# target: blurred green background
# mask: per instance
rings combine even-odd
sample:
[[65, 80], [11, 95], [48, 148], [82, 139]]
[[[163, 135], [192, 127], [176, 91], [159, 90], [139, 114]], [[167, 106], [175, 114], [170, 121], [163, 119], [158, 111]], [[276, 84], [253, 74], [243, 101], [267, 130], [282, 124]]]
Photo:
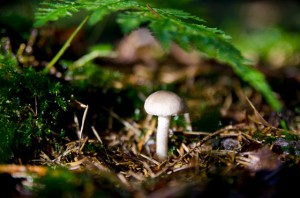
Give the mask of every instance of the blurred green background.
[[[164, 1], [156, 0], [146, 1], [153, 7], [164, 7], [180, 9], [191, 13], [204, 19], [209, 27], [215, 27], [224, 31], [232, 37], [232, 42], [245, 56], [256, 64], [261, 63], [269, 67], [278, 68], [285, 66], [299, 66], [300, 58], [299, 52], [300, 48], [300, 39], [299, 35], [300, 25], [300, 5], [299, 1], [242, 1], [233, 0], [229, 1], [216, 0], [212, 1], [206, 0], [184, 0], [180, 1], [174, 0]], [[34, 12], [40, 1], [34, 0], [14, 0], [2, 2], [0, 6], [0, 37], [8, 36], [11, 38], [12, 46], [16, 47], [22, 42], [26, 42], [29, 36], [34, 18]], [[89, 35], [86, 44], [101, 42], [113, 43], [122, 37], [119, 27], [111, 20], [107, 19], [89, 31]], [[63, 27], [77, 26], [82, 18], [79, 13], [78, 17], [72, 17], [72, 21], [67, 19], [60, 23], [55, 23], [56, 26]]]
[[[180, 9], [191, 13], [204, 19], [209, 27], [215, 27], [224, 31], [232, 37], [232, 42], [245, 56], [256, 64], [260, 63], [273, 68], [279, 68], [285, 66], [298, 66], [300, 61], [300, 39], [299, 35], [300, 25], [300, 5], [299, 1], [249, 1], [226, 0], [228, 1], [216, 0], [212, 1], [206, 0], [184, 0], [180, 1], [174, 0], [164, 1], [156, 0], [146, 1], [153, 7], [164, 7]], [[9, 36], [13, 46], [17, 47], [20, 42], [26, 42], [29, 36], [34, 18], [34, 12], [40, 1], [34, 0], [15, 0], [1, 3], [0, 10], [0, 37]], [[90, 35], [86, 42], [87, 45], [99, 42], [113, 43], [122, 37], [121, 31], [112, 19], [108, 18], [96, 26], [88, 30]], [[54, 24], [59, 27], [65, 26], [65, 28], [78, 25], [83, 18], [78, 14], [70, 20], [61, 21]]]

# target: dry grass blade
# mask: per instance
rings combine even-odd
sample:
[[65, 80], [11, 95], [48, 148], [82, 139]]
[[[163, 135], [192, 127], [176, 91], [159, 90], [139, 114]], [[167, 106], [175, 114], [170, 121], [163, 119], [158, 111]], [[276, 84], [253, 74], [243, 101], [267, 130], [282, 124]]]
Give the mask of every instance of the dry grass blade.
[[183, 131], [182, 133], [185, 135], [199, 136], [203, 135], [201, 136], [204, 136], [212, 134], [208, 132], [194, 131]]
[[91, 128], [94, 134], [100, 143], [103, 144], [103, 143], [98, 133], [94, 127], [92, 126]]
[[157, 161], [153, 159], [148, 157], [148, 156], [141, 154], [140, 155], [140, 156], [146, 159], [147, 160], [148, 160], [154, 164], [158, 166], [159, 165], [161, 164]]
[[80, 105], [80, 107], [85, 109], [83, 115], [81, 125], [79, 136], [79, 140], [80, 139], [82, 138], [82, 134], [83, 130], [86, 117], [88, 110], [88, 105], [85, 105], [81, 103], [78, 101], [75, 102]]
[[103, 172], [107, 172], [112, 173], [112, 171], [106, 166], [102, 164], [104, 163], [102, 163], [95, 157], [85, 157], [85, 159], [82, 163], [84, 167], [88, 168], [90, 170], [94, 170]]
[[[83, 139], [82, 138], [82, 135], [83, 131], [86, 118], [86, 117], [88, 110], [88, 105], [86, 105], [76, 100], [75, 99], [75, 103], [79, 105], [79, 107], [84, 108], [84, 111], [81, 124], [80, 130], [81, 131], [77, 131], [77, 133], [79, 140]], [[78, 119], [76, 115], [74, 118], [74, 120], [76, 124], [77, 130], [78, 130], [78, 128], [79, 124]], [[79, 141], [78, 148], [78, 152], [82, 149], [81, 142], [81, 141]]]
[[244, 96], [246, 100], [250, 106], [253, 110], [254, 111], [255, 119], [252, 120], [255, 122], [261, 124], [265, 126], [269, 126], [269, 127], [271, 126], [261, 115], [257, 110], [252, 103], [248, 98], [247, 96]]
[[83, 158], [79, 160], [75, 160], [77, 161], [67, 163], [66, 165], [70, 166], [70, 169], [74, 169], [72, 168], [77, 167], [83, 163], [86, 159], [86, 157]]
[[104, 107], [101, 107], [105, 110], [109, 112], [109, 114], [123, 124], [126, 128], [132, 130], [138, 137], [141, 133], [141, 131], [137, 128], [132, 125], [131, 124], [120, 117], [114, 112], [113, 111], [108, 109]]
[[180, 161], [184, 158], [189, 155], [193, 152], [203, 144], [211, 138], [222, 133], [227, 130], [228, 130], [227, 126], [226, 128], [221, 129], [215, 132], [210, 134], [210, 135], [205, 136], [201, 141], [197, 143], [195, 147], [189, 150], [190, 151], [186, 153], [178, 160]]
[[142, 148], [147, 141], [148, 141], [155, 130], [156, 124], [156, 119], [152, 119], [150, 123], [150, 126], [149, 127], [145, 127], [148, 129], [143, 137], [143, 139], [142, 137], [138, 144], [138, 149], [139, 153], [142, 149]]

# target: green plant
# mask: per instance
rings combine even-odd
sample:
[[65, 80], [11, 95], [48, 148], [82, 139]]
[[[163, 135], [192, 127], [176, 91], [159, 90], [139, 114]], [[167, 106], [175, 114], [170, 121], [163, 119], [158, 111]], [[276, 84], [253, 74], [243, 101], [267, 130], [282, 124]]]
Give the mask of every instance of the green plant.
[[97, 66], [93, 61], [95, 58], [103, 56], [112, 52], [111, 46], [103, 45], [92, 46], [88, 53], [83, 56], [75, 61], [61, 61], [62, 65], [67, 68], [66, 78], [72, 79], [71, 83], [81, 90], [96, 88], [100, 88], [104, 91], [114, 86], [114, 82], [115, 83], [121, 80], [123, 76], [120, 72], [110, 69], [105, 69], [107, 68]]
[[36, 157], [40, 150], [46, 150], [48, 146], [55, 144], [55, 141], [59, 141], [59, 138], [52, 138], [57, 136], [63, 137], [64, 131], [58, 125], [60, 114], [67, 110], [67, 106], [70, 95], [65, 92], [60, 83], [49, 79], [49, 77], [38, 72], [31, 68], [24, 68], [18, 67], [16, 59], [11, 54], [0, 54], [0, 104], [0, 140], [1, 144], [0, 155], [0, 163], [20, 158], [26, 163], [28, 158]]
[[235, 73], [261, 93], [269, 104], [278, 112], [281, 108], [281, 104], [275, 96], [265, 79], [264, 75], [252, 67], [246, 64], [246, 61], [239, 51], [229, 42], [229, 37], [220, 30], [214, 28], [210, 28], [204, 25], [204, 20], [181, 10], [152, 8], [149, 4], [138, 3], [137, 1], [129, 0], [90, 0], [62, 1], [59, 0], [50, 2], [43, 2], [37, 10], [35, 14], [35, 26], [40, 27], [51, 21], [55, 21], [78, 12], [85, 9], [89, 14], [89, 24], [94, 25], [105, 17], [113, 13], [117, 13], [117, 21], [125, 34], [143, 25], [147, 25], [161, 43], [163, 47], [167, 50], [169, 49], [171, 42], [175, 42], [188, 51], [192, 47], [202, 52], [208, 56], [232, 67]]

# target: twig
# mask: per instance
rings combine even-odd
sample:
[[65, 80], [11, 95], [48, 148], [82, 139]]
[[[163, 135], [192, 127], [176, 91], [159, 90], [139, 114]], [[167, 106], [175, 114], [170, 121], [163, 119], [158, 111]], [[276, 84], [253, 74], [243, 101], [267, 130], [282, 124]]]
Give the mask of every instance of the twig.
[[157, 165], [160, 165], [160, 163], [153, 159], [143, 154], [140, 154], [140, 156], [148, 160]]
[[205, 135], [206, 136], [212, 134], [208, 132], [204, 132], [190, 131], [183, 131], [182, 133], [185, 135], [197, 135], [197, 136], [201, 135]]

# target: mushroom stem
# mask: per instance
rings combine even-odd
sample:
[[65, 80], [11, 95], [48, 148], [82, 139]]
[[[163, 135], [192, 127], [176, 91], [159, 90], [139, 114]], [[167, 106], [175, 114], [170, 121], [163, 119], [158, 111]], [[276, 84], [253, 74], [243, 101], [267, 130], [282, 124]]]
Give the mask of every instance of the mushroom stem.
[[156, 140], [156, 153], [159, 160], [162, 161], [166, 159], [167, 159], [168, 145], [168, 134], [170, 123], [171, 116], [158, 116], [158, 122]]

